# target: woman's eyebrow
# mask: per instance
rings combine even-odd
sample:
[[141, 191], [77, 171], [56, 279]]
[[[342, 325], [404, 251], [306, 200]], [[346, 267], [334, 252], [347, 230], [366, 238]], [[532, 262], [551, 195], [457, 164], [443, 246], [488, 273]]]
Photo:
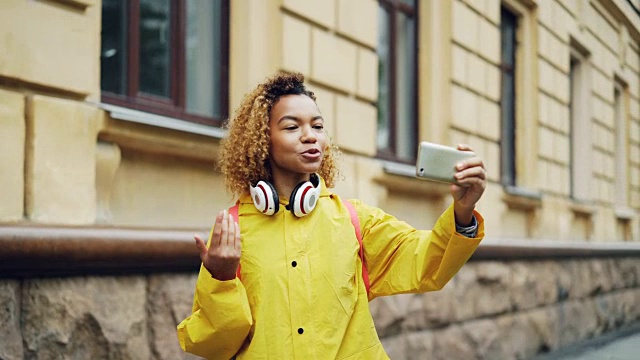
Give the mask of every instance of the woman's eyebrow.
[[[285, 120], [292, 120], [298, 122], [302, 121], [301, 120], [300, 118], [292, 115], [284, 115], [278, 120], [278, 124], [279, 123]], [[320, 115], [318, 115], [311, 118], [311, 121], [319, 120], [323, 120], [324, 122], [324, 118]]]

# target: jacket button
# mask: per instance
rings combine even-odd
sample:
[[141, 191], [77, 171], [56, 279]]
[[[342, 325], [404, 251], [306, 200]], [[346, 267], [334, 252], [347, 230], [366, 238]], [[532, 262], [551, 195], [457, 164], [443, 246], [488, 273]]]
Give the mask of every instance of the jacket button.
[[303, 334], [304, 331], [303, 328], [299, 328], [298, 331], [299, 334]]
[[297, 266], [297, 262], [296, 261], [292, 261], [291, 265], [292, 267], [296, 267]]

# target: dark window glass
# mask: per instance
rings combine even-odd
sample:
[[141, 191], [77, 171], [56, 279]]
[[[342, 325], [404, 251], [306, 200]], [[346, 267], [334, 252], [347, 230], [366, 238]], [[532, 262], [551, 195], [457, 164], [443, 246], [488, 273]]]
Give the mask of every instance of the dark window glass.
[[109, 103], [190, 121], [217, 126], [228, 116], [228, 88], [229, 0], [103, 0], [101, 68], [102, 101]]
[[501, 134], [501, 175], [503, 185], [516, 186], [516, 168], [515, 164], [516, 154], [516, 115], [515, 81], [518, 19], [516, 15], [506, 9], [502, 8], [501, 13], [501, 67], [502, 75], [501, 102], [502, 131]]
[[101, 90], [117, 94], [124, 94], [126, 86], [127, 46], [127, 22], [125, 1], [117, 0], [103, 0], [102, 5], [102, 36], [101, 40], [102, 44], [101, 59]]
[[378, 94], [377, 144], [379, 149], [387, 149], [391, 148], [391, 133], [390, 124], [392, 116], [391, 76], [390, 72], [392, 63], [391, 58], [391, 42], [390, 37], [391, 33], [389, 17], [389, 12], [386, 8], [381, 6], [379, 12], [379, 21], [378, 48], [377, 48], [379, 59], [378, 77], [379, 81]]
[[397, 23], [399, 32], [404, 35], [396, 38], [397, 48], [396, 53], [396, 77], [397, 81], [395, 98], [397, 103], [396, 114], [397, 123], [396, 127], [397, 131], [396, 138], [396, 154], [400, 159], [411, 160], [415, 159], [417, 148], [416, 142], [417, 126], [417, 117], [416, 96], [417, 82], [416, 59], [417, 55], [416, 46], [416, 24], [413, 16], [408, 16], [402, 12], [397, 15]]
[[139, 73], [139, 91], [148, 94], [164, 97], [170, 97], [171, 55], [172, 50], [171, 45], [171, 33], [170, 4], [169, 0], [140, 0], [140, 7], [139, 32], [139, 60], [140, 64]]
[[575, 137], [577, 122], [575, 118], [576, 114], [575, 107], [576, 106], [575, 102], [577, 87], [577, 73], [580, 63], [575, 57], [571, 57], [570, 61], [569, 78], [569, 89], [570, 93], [569, 100], [569, 122], [570, 120], [569, 128], [571, 132], [571, 141], [569, 142], [570, 150], [570, 172], [569, 170], [570, 178], [570, 196], [572, 199], [576, 199], [576, 183], [578, 179], [575, 178], [576, 167], [576, 163], [574, 160], [577, 154], [575, 154], [576, 150]]
[[417, 2], [413, 0], [379, 0], [379, 24], [378, 45], [379, 69], [378, 120], [377, 144], [379, 156], [391, 160], [409, 163], [415, 161], [417, 146], [418, 119], [417, 108], [417, 10]]

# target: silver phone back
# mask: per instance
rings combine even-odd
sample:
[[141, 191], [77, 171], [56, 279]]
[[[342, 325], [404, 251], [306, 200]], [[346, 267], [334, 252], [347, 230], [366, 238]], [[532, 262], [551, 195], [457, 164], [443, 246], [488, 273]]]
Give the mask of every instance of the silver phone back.
[[454, 176], [456, 171], [455, 166], [459, 161], [475, 156], [474, 152], [465, 151], [461, 151], [454, 148], [438, 144], [427, 142], [421, 142], [418, 151], [418, 157], [416, 165], [416, 176], [420, 178], [436, 181], [450, 183], [456, 183]]

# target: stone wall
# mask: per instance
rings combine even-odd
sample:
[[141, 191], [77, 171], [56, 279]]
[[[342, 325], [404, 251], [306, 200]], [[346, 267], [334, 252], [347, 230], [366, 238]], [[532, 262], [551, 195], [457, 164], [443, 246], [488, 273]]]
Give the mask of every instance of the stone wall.
[[[370, 303], [379, 334], [390, 357], [396, 359], [521, 359], [543, 352], [558, 349], [576, 342], [640, 321], [640, 261], [636, 258], [608, 258], [501, 262], [497, 261], [474, 261], [466, 265], [456, 277], [440, 292], [379, 298]], [[19, 280], [0, 280], [0, 349], [0, 359], [195, 359], [181, 352], [174, 327], [190, 313], [196, 274], [164, 274], [146, 276], [43, 278]]]
[[371, 306], [379, 332], [386, 349], [392, 359], [423, 359], [427, 353], [430, 359], [527, 359], [541, 352], [552, 351], [591, 337], [640, 321], [640, 263], [637, 258], [611, 259], [553, 261], [549, 260], [504, 262], [494, 261], [473, 262], [466, 265], [454, 279], [440, 292], [375, 299]]
[[178, 322], [190, 313], [195, 280], [195, 275], [170, 274], [164, 275], [109, 277], [81, 277], [0, 281], [0, 332], [10, 335], [0, 337], [0, 360], [26, 359], [183, 359], [196, 358], [183, 354], [178, 344], [175, 328]]

